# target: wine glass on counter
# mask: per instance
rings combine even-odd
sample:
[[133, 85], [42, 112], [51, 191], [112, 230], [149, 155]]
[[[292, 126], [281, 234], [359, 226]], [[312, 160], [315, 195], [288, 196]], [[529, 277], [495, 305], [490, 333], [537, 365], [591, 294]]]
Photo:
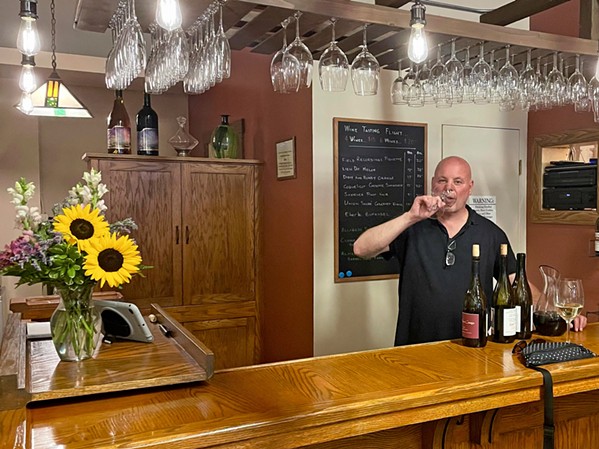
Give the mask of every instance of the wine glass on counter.
[[556, 298], [556, 308], [558, 313], [567, 323], [566, 333], [567, 332], [566, 342], [570, 343], [570, 327], [575, 317], [579, 315], [580, 311], [584, 305], [584, 293], [581, 279], [571, 278], [562, 278], [559, 283], [558, 294]]

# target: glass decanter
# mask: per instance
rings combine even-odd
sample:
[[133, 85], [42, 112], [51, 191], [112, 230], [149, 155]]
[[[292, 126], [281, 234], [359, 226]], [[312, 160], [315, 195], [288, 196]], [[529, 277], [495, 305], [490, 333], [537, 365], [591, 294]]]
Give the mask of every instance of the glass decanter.
[[191, 151], [197, 146], [198, 140], [185, 131], [184, 127], [186, 123], [187, 119], [182, 116], [177, 117], [177, 121], [179, 128], [177, 131], [168, 141], [173, 147], [177, 152], [177, 156], [188, 156]]

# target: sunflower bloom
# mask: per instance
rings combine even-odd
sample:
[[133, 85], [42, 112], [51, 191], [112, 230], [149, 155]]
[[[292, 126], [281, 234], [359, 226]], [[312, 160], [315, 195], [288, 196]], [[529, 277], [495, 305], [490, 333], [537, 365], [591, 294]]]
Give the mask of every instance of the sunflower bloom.
[[128, 235], [117, 237], [116, 233], [108, 234], [89, 240], [85, 246], [86, 253], [84, 267], [85, 271], [85, 275], [89, 276], [96, 281], [100, 281], [101, 288], [106, 282], [111, 287], [117, 287], [124, 283], [129, 282], [133, 274], [139, 272], [140, 266], [142, 260], [137, 246]]
[[78, 248], [81, 248], [81, 244], [93, 238], [96, 238], [109, 233], [109, 225], [105, 220], [104, 216], [100, 215], [99, 209], [92, 209], [89, 204], [84, 207], [79, 204], [73, 206], [64, 208], [61, 215], [56, 216], [54, 220], [54, 230], [62, 234], [64, 239], [70, 244], [74, 245], [77, 244]]

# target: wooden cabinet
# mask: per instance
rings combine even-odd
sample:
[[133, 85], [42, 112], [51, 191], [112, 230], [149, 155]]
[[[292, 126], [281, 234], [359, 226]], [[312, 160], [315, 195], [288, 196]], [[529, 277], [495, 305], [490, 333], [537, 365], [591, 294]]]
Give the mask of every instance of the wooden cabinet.
[[102, 179], [110, 191], [105, 197], [108, 208], [107, 216], [110, 221], [131, 217], [139, 227], [133, 234], [139, 246], [145, 264], [153, 267], [122, 288], [123, 297], [146, 311], [152, 303], [158, 303], [215, 352], [216, 369], [253, 364], [260, 362], [259, 278], [260, 162], [247, 160], [221, 160], [201, 158], [179, 158], [97, 154], [85, 155], [90, 166], [102, 172]]

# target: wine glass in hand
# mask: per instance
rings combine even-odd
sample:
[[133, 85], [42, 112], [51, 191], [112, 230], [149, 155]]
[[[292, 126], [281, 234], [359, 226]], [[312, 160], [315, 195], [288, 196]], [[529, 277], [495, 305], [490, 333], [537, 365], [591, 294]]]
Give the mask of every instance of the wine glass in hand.
[[569, 333], [572, 322], [579, 313], [584, 304], [584, 293], [581, 279], [569, 278], [564, 278], [559, 281], [558, 294], [555, 299], [556, 303], [555, 305], [558, 313], [567, 323], [567, 335], [566, 342], [569, 343], [570, 341]]

